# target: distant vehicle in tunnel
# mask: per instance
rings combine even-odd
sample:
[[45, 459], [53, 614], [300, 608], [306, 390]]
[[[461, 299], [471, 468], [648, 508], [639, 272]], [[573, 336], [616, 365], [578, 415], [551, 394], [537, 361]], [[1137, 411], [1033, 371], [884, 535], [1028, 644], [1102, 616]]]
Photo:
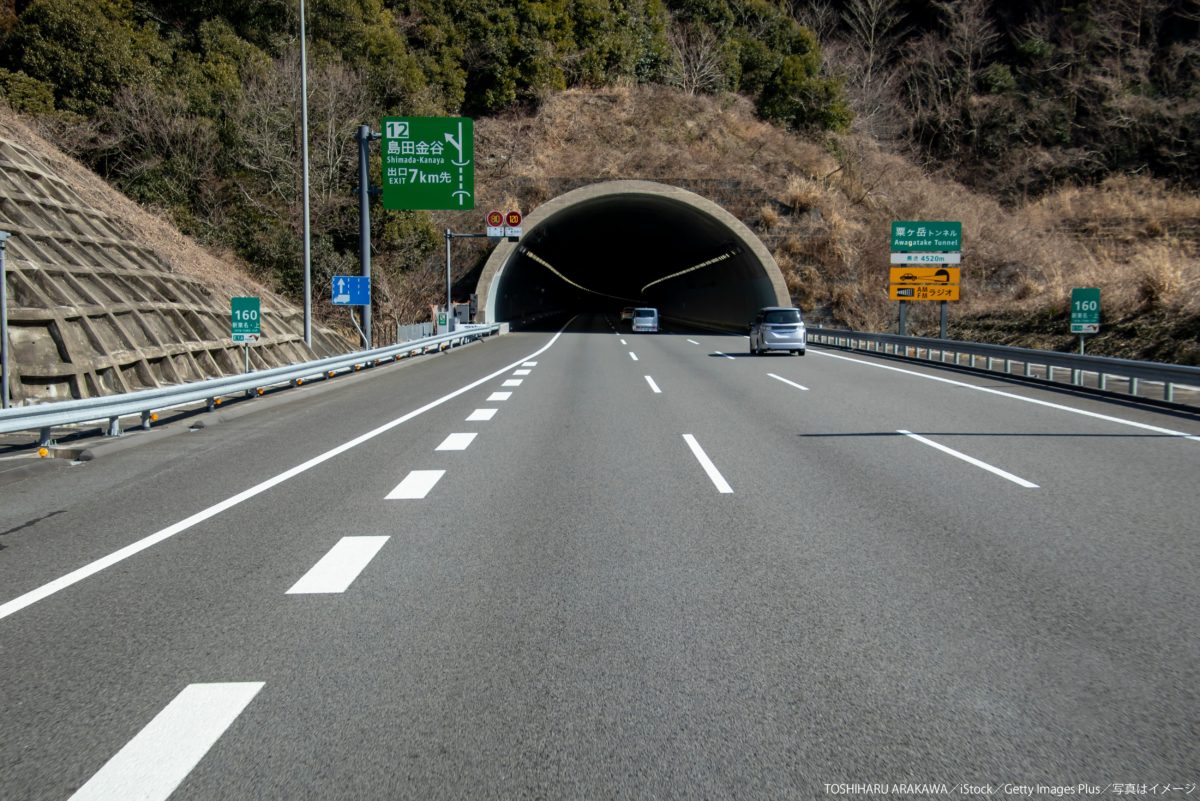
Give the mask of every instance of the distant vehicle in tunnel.
[[620, 317], [620, 321], [632, 320], [635, 307], [627, 306], [622, 309]]
[[658, 332], [658, 313], [657, 309], [648, 307], [638, 307], [633, 310], [632, 327], [632, 332]]
[[750, 334], [749, 349], [751, 354], [758, 355], [774, 350], [792, 352], [802, 356], [806, 353], [806, 331], [800, 308], [790, 307], [765, 307], [757, 312], [750, 326]]

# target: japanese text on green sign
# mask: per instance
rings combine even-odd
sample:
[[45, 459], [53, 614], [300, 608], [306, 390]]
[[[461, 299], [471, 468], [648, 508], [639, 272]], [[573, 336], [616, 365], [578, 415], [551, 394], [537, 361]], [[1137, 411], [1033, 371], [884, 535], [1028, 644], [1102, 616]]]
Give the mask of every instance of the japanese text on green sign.
[[961, 252], [962, 223], [955, 221], [892, 221], [891, 226], [891, 252]]
[[469, 118], [407, 117], [403, 118], [383, 118], [382, 123], [382, 194], [384, 207], [388, 209], [429, 210], [474, 209], [473, 121]]

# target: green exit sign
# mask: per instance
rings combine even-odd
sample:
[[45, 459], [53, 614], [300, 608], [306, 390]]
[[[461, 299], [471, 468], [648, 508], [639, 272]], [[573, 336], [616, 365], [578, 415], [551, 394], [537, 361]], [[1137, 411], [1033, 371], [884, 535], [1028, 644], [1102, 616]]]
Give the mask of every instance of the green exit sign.
[[1070, 319], [1071, 333], [1098, 333], [1100, 328], [1100, 288], [1073, 288], [1071, 295], [1071, 315]]
[[892, 253], [921, 252], [960, 252], [962, 243], [962, 223], [957, 221], [892, 221], [891, 226], [890, 248]]
[[234, 342], [257, 342], [261, 335], [260, 301], [259, 297], [232, 297], [231, 302], [231, 333]]
[[468, 210], [474, 208], [474, 166], [473, 119], [453, 117], [398, 117], [381, 119], [382, 199], [385, 208], [396, 210]]

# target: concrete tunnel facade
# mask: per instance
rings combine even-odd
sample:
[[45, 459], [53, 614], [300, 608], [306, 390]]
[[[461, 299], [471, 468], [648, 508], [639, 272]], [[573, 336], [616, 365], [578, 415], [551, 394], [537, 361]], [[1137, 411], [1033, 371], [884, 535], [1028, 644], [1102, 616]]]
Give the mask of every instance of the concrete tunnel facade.
[[520, 242], [501, 242], [488, 257], [478, 283], [481, 322], [505, 322], [556, 311], [617, 312], [624, 306], [654, 306], [666, 317], [719, 328], [736, 329], [746, 327], [756, 310], [767, 305], [792, 305], [784, 278], [769, 250], [753, 232], [724, 208], [692, 192], [666, 184], [644, 181], [610, 181], [577, 188], [540, 205], [525, 218]]

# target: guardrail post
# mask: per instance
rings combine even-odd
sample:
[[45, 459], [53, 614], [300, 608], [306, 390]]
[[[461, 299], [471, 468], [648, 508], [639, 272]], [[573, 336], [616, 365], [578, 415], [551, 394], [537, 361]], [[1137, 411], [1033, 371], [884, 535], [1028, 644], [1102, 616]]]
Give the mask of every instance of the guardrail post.
[[989, 371], [993, 371], [994, 361], [993, 357], [989, 356], [986, 359], [986, 369]]
[[216, 405], [215, 401], [215, 397], [210, 397], [206, 399], [206, 411], [210, 412], [214, 411]]
[[38, 443], [39, 447], [46, 448], [50, 447], [53, 443], [51, 435], [51, 427], [44, 427], [40, 429], [39, 434]]
[[1137, 397], [1139, 390], [1139, 379], [1136, 377], [1131, 377], [1129, 380], [1129, 391], [1132, 396]]
[[1079, 369], [1072, 369], [1072, 384], [1076, 386], [1081, 386], [1083, 383], [1083, 371]]
[[151, 427], [151, 411], [143, 411], [141, 414], [141, 428], [144, 430], [149, 430]]
[[1174, 402], [1174, 385], [1169, 381], [1164, 383], [1164, 400], [1168, 402]]
[[1105, 391], [1107, 390], [1107, 383], [1108, 375], [1104, 373], [1098, 373], [1098, 385], [1100, 390]]
[[1005, 358], [1004, 361], [1004, 372], [1006, 375], [1011, 373], [1012, 360]]
[[1026, 377], [1032, 377], [1032, 364], [1028, 361], [1024, 361], [1024, 366], [1023, 375]]
[[118, 417], [109, 417], [108, 424], [107, 436], [112, 437], [117, 437], [121, 436], [120, 422]]

